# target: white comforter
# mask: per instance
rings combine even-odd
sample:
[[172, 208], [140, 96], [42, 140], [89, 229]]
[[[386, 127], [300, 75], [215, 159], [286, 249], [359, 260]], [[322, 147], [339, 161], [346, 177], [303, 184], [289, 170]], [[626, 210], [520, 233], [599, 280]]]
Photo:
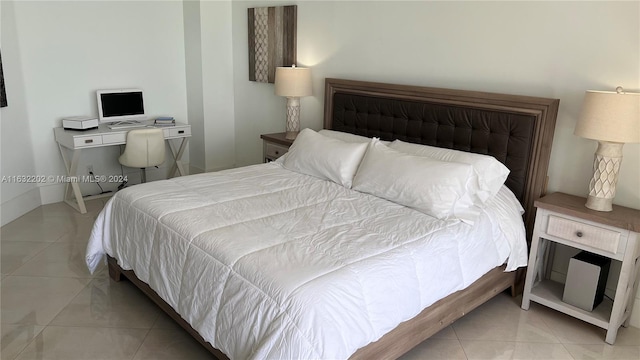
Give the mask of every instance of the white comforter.
[[358, 349], [377, 339], [437, 300], [469, 285], [488, 271], [506, 261], [511, 269], [526, 264], [526, 246], [520, 213], [509, 192], [501, 191], [474, 227], [458, 221], [441, 221], [405, 207], [322, 180], [288, 171], [276, 162], [225, 171], [177, 178], [140, 185], [121, 191], [109, 201], [95, 223], [87, 251], [87, 264], [93, 271], [106, 253], [116, 258], [123, 269], [133, 269], [139, 278], [147, 283], [209, 342], [233, 359], [346, 359]]

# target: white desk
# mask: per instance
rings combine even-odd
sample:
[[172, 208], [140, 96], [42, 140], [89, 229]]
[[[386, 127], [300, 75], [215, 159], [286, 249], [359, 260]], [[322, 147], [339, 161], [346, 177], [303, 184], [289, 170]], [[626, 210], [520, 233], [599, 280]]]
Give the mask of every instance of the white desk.
[[[101, 124], [98, 129], [84, 131], [66, 130], [61, 127], [54, 129], [55, 138], [58, 145], [69, 177], [78, 177], [77, 171], [80, 155], [82, 149], [93, 148], [126, 144], [126, 135], [129, 130], [139, 129], [141, 128], [110, 129], [105, 125]], [[169, 177], [173, 177], [177, 171], [181, 176], [186, 174], [181, 161], [182, 156], [191, 135], [191, 125], [177, 122], [175, 126], [167, 127], [163, 127], [164, 132], [164, 136], [168, 143], [175, 162], [169, 172]], [[113, 194], [104, 194], [89, 196], [83, 198], [78, 182], [68, 182], [65, 188], [64, 201], [81, 213], [86, 213], [86, 209], [84, 201], [102, 197], [110, 196]], [[176, 148], [176, 143], [181, 140], [178, 150]], [[71, 161], [69, 161], [68, 152], [71, 152]]]

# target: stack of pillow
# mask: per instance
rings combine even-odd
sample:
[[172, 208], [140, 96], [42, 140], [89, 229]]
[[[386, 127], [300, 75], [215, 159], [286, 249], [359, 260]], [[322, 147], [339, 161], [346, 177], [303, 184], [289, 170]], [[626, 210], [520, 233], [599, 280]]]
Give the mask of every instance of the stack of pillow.
[[310, 129], [305, 129], [300, 132], [283, 161], [283, 166], [290, 170], [331, 181], [351, 189], [376, 196], [414, 209], [436, 218], [444, 220], [458, 219], [466, 223], [473, 224], [487, 200], [495, 196], [507, 178], [509, 171], [502, 163], [490, 156], [403, 142], [398, 140], [389, 143], [356, 135], [328, 130], [323, 130], [318, 133]]

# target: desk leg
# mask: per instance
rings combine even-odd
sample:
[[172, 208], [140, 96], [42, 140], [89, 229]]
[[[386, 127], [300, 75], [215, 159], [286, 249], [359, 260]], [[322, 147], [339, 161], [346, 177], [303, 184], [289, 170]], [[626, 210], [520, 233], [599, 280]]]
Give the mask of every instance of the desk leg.
[[174, 144], [170, 139], [169, 142], [170, 149], [172, 154], [175, 161], [168, 174], [169, 178], [174, 177], [176, 170], [181, 177], [187, 174], [181, 162], [181, 159], [186, 148], [189, 138], [185, 136], [182, 141], [178, 150], [176, 151]]
[[[87, 213], [86, 208], [79, 185], [77, 181], [68, 181], [65, 187], [64, 201], [82, 214]], [[77, 178], [77, 169], [81, 150], [78, 149], [74, 150], [69, 149], [72, 153], [72, 158], [70, 164], [62, 146], [58, 144], [67, 172], [67, 176], [72, 180], [74, 177]], [[75, 202], [69, 195], [72, 190], [75, 200]]]

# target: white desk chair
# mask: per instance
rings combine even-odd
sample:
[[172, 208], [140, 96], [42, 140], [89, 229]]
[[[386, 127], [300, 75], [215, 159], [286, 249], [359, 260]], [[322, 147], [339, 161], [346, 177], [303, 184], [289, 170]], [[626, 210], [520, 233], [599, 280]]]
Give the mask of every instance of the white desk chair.
[[119, 158], [119, 161], [123, 166], [141, 168], [141, 182], [146, 182], [146, 167], [158, 166], [165, 162], [165, 142], [163, 129], [157, 128], [150, 128], [148, 129], [141, 129], [131, 130], [127, 133], [125, 150]]

